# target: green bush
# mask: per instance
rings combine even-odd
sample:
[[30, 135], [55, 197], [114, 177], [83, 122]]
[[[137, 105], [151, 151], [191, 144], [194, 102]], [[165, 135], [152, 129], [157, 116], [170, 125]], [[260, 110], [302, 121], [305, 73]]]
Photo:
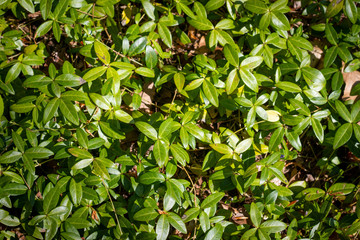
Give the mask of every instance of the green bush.
[[[1, 0], [0, 5], [0, 207], [0, 239], [266, 239], [357, 239], [360, 228], [359, 172], [360, 144], [360, 102], [353, 99], [360, 94], [359, 84], [344, 92], [344, 76], [351, 73], [350, 84], [360, 66], [360, 23], [358, 17], [359, 0], [310, 1], [230, 0], [169, 1], [131, 0]], [[314, 44], [321, 55], [314, 52]]]

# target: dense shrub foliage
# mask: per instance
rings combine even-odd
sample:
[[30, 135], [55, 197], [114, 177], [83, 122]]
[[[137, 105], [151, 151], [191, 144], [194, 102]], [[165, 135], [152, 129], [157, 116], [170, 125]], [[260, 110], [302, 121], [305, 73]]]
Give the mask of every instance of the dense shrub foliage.
[[360, 93], [360, 85], [352, 84], [360, 66], [360, 25], [357, 0], [312, 1], [262, 0], [166, 0], [162, 1], [138, 0], [0, 0], [0, 7], [0, 207], [0, 239], [266, 239], [357, 239], [360, 227], [359, 173], [360, 143], [360, 102], [355, 99]]

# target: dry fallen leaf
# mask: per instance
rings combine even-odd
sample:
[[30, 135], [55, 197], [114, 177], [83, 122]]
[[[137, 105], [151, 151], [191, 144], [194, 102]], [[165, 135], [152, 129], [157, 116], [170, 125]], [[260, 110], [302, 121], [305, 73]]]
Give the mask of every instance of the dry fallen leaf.
[[344, 92], [342, 98], [342, 100], [346, 101], [349, 100], [359, 100], [359, 95], [351, 96], [350, 93], [353, 87], [358, 84], [360, 83], [360, 73], [359, 71], [356, 71], [348, 73], [343, 72], [343, 78], [345, 83], [345, 87]]
[[142, 89], [144, 90], [140, 93], [140, 94], [142, 101], [140, 107], [140, 109], [148, 113], [152, 112], [151, 111], [151, 109], [150, 109], [153, 102], [154, 101], [152, 101], [155, 94], [155, 86], [153, 82], [149, 82], [144, 84]]

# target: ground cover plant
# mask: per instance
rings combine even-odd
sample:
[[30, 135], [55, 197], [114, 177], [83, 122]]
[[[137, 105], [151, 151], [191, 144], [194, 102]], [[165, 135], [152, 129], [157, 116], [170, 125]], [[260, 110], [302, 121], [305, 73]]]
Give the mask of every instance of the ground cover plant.
[[166, 0], [162, 1], [138, 0], [0, 0], [0, 239], [287, 239], [358, 239], [360, 227], [360, 159], [360, 103], [357, 99], [360, 92], [360, 50], [359, 0], [312, 1], [262, 0]]

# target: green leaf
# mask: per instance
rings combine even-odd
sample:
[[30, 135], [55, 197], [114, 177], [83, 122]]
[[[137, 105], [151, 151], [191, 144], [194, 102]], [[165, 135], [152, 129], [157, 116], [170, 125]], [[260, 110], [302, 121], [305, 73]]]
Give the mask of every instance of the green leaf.
[[96, 93], [90, 93], [89, 95], [91, 99], [95, 104], [96, 105], [100, 108], [105, 110], [109, 110], [111, 109], [111, 105], [107, 99], [101, 95]]
[[106, 71], [108, 68], [104, 66], [99, 66], [101, 67], [92, 68], [88, 71], [86, 73], [83, 77], [84, 80], [88, 82], [94, 81], [95, 80], [102, 76]]
[[256, 77], [248, 70], [244, 69], [240, 69], [240, 73], [241, 79], [245, 84], [248, 87], [255, 92], [258, 92], [258, 85]]
[[287, 18], [283, 13], [275, 11], [276, 12], [271, 12], [271, 24], [277, 28], [278, 30], [282, 30], [286, 31], [290, 30], [290, 24]]
[[265, 232], [269, 234], [272, 233], [277, 233], [282, 231], [286, 229], [287, 228], [287, 224], [283, 222], [276, 220], [269, 220], [264, 222], [260, 225], [260, 229]]
[[50, 150], [46, 148], [42, 147], [33, 147], [26, 150], [25, 153], [29, 158], [36, 159], [45, 159], [55, 154]]
[[51, 212], [47, 215], [50, 216], [59, 216], [65, 214], [69, 211], [69, 208], [64, 206], [60, 206], [50, 211]]
[[58, 187], [56, 186], [50, 190], [46, 195], [43, 202], [43, 209], [45, 214], [49, 213], [50, 211], [56, 207], [59, 200], [60, 195], [60, 191]]
[[201, 210], [199, 207], [194, 207], [196, 208], [191, 208], [184, 213], [184, 214], [186, 217], [184, 220], [185, 224], [186, 223], [194, 219], [200, 214]]
[[63, 1], [59, 1], [55, 8], [53, 13], [54, 17], [54, 19], [58, 19], [63, 16], [70, 2], [70, 0], [61, 0]]
[[319, 188], [307, 188], [302, 191], [303, 196], [304, 194], [305, 196], [305, 200], [308, 201], [312, 201], [320, 198], [324, 196], [325, 195], [325, 191]]
[[205, 237], [204, 240], [220, 240], [224, 231], [224, 230], [221, 224], [219, 223], [218, 223], [209, 231], [208, 232]]
[[204, 18], [197, 17], [197, 18], [192, 19], [188, 19], [188, 23], [194, 27], [199, 30], [206, 31], [211, 30], [215, 27], [213, 25], [208, 19]]
[[24, 81], [23, 86], [27, 88], [38, 88], [46, 86], [52, 82], [52, 79], [49, 78], [43, 75], [36, 75], [28, 78]]
[[25, 144], [25, 143], [21, 137], [17, 132], [13, 131], [12, 132], [12, 139], [15, 145], [18, 149], [20, 152], [24, 152]]
[[305, 79], [306, 81], [307, 79], [310, 88], [316, 91], [320, 91], [321, 90], [325, 87], [326, 83], [325, 77], [323, 75], [320, 71], [314, 68], [308, 67], [303, 67], [301, 70]]
[[74, 74], [63, 74], [55, 78], [55, 81], [59, 84], [63, 86], [72, 87], [76, 87], [82, 85], [82, 84], [84, 81], [78, 76]]
[[205, 6], [206, 10], [210, 12], [211, 11], [213, 11], [223, 6], [225, 2], [225, 0], [211, 0], [207, 2]]
[[68, 151], [70, 154], [78, 158], [83, 159], [91, 159], [93, 158], [92, 154], [91, 154], [87, 151], [84, 149], [82, 149], [74, 147], [75, 148], [69, 148]]
[[169, 212], [167, 216], [168, 216], [169, 223], [176, 229], [182, 233], [185, 234], [187, 233], [187, 230], [185, 224], [181, 218], [176, 214], [171, 212]]
[[162, 40], [165, 44], [167, 46], [170, 48], [172, 47], [172, 36], [170, 31], [164, 23], [160, 22], [158, 24], [158, 32]]
[[284, 174], [278, 169], [275, 167], [271, 167], [270, 165], [269, 169], [271, 173], [275, 175], [278, 179], [280, 179], [283, 183], [288, 184], [288, 181]]
[[19, 104], [14, 104], [10, 106], [10, 110], [11, 110], [18, 113], [26, 113], [34, 109], [35, 107], [35, 105], [31, 103], [21, 103]]
[[48, 17], [51, 11], [52, 5], [52, 0], [40, 0], [40, 10], [43, 18], [45, 21]]
[[250, 208], [250, 218], [255, 227], [257, 228], [259, 227], [261, 223], [262, 215], [256, 204], [253, 202], [252, 201]]
[[71, 217], [67, 219], [66, 222], [67, 223], [69, 224], [76, 229], [81, 229], [88, 228], [92, 225], [91, 222], [90, 222], [83, 218], [79, 217]]
[[4, 111], [4, 103], [2, 98], [0, 94], [0, 120], [3, 115]]
[[20, 220], [15, 216], [9, 215], [0, 220], [0, 224], [1, 223], [6, 226], [11, 227], [15, 227], [21, 224]]
[[345, 195], [349, 194], [354, 191], [355, 187], [357, 187], [353, 184], [349, 183], [335, 183], [328, 189], [328, 193], [332, 195]]
[[69, 189], [71, 198], [75, 206], [79, 205], [81, 201], [82, 197], [82, 187], [80, 183], [75, 183], [77, 182], [73, 179], [71, 179], [70, 182]]
[[226, 44], [224, 47], [224, 54], [227, 61], [232, 65], [236, 67], [240, 66], [239, 65], [239, 55], [238, 51], [233, 48], [230, 44]]
[[110, 176], [104, 164], [100, 161], [95, 159], [93, 162], [93, 173], [98, 176], [99, 176], [104, 179], [106, 180], [110, 180]]
[[211, 149], [212, 148], [216, 151], [222, 154], [232, 155], [233, 153], [233, 149], [231, 149], [228, 145], [224, 144], [210, 144]]
[[174, 81], [177, 88], [180, 93], [183, 89], [185, 82], [185, 78], [183, 74], [181, 73], [175, 73], [174, 77]]
[[22, 7], [31, 13], [34, 13], [35, 11], [35, 10], [32, 0], [17, 0]]
[[157, 136], [157, 131], [149, 124], [145, 122], [143, 122], [137, 121], [139, 122], [135, 122], [135, 125], [139, 130], [141, 132], [146, 136], [155, 141], [156, 139], [157, 141], [158, 134]]
[[230, 30], [235, 28], [235, 25], [233, 20], [232, 19], [228, 19], [226, 18], [221, 20], [216, 24], [215, 28], [225, 30]]
[[206, 98], [210, 101], [210, 103], [216, 107], [220, 106], [219, 105], [218, 93], [216, 89], [213, 84], [209, 81], [205, 80], [202, 85], [202, 89], [204, 93]]
[[350, 113], [347, 108], [341, 101], [337, 100], [338, 101], [335, 101], [336, 110], [337, 110], [339, 115], [346, 121], [348, 122], [352, 122], [352, 118]]
[[330, 67], [333, 62], [334, 64], [334, 60], [335, 61], [338, 54], [338, 48], [335, 46], [333, 46], [327, 50], [324, 57], [324, 68], [326, 68]]
[[129, 114], [126, 112], [120, 109], [115, 111], [115, 117], [120, 121], [126, 123], [133, 123], [134, 121], [130, 114]]
[[326, 24], [325, 29], [325, 35], [327, 39], [331, 44], [336, 45], [337, 45], [338, 41], [337, 33], [335, 29], [334, 29], [332, 25], [328, 24]]
[[287, 138], [293, 147], [299, 151], [303, 150], [302, 149], [302, 145], [300, 139], [299, 134], [297, 134], [297, 133], [293, 131], [293, 132], [286, 131], [285, 133]]
[[70, 101], [62, 99], [60, 99], [60, 110], [62, 114], [63, 114], [65, 118], [75, 125], [79, 125], [79, 117], [77, 112], [74, 106]]
[[17, 161], [22, 157], [22, 153], [17, 151], [12, 150], [10, 151], [9, 151], [5, 153], [0, 156], [0, 163], [3, 164], [7, 164], [12, 163]]
[[333, 145], [333, 149], [336, 149], [347, 143], [350, 139], [352, 135], [352, 124], [350, 123], [345, 123], [337, 130], [335, 135]]
[[306, 39], [301, 37], [295, 36], [290, 38], [289, 37], [289, 41], [291, 41], [293, 45], [295, 45], [297, 47], [302, 48], [306, 50], [311, 51], [313, 50], [313, 47], [311, 43]]
[[200, 213], [199, 220], [201, 228], [204, 231], [202, 232], [207, 232], [210, 228], [210, 222], [208, 214], [203, 211]]
[[303, 103], [296, 99], [289, 99], [289, 100], [291, 104], [295, 109], [295, 110], [304, 115], [309, 116], [311, 115], [310, 109]]
[[80, 145], [85, 148], [88, 148], [88, 136], [86, 132], [81, 128], [77, 128], [76, 131], [76, 137]]
[[144, 51], [147, 43], [147, 38], [145, 37], [140, 37], [130, 46], [128, 54], [130, 57], [139, 54]]
[[321, 144], [323, 142], [324, 138], [324, 130], [319, 120], [315, 118], [311, 118], [311, 122], [313, 129], [314, 132], [316, 137], [317, 137]]
[[155, 73], [153, 69], [148, 68], [144, 67], [140, 67], [136, 69], [135, 72], [140, 75], [146, 77], [150, 78], [154, 78], [155, 77]]
[[296, 84], [291, 82], [285, 81], [280, 81], [275, 84], [275, 86], [285, 91], [295, 93], [301, 92], [303, 90]]
[[[156, 52], [155, 51], [151, 46], [146, 46], [145, 61], [147, 67], [151, 69], [152, 69], [156, 66], [158, 61]], [[172, 43], [172, 40], [171, 41]]]
[[215, 205], [224, 197], [225, 193], [221, 192], [217, 192], [217, 193], [212, 194], [207, 197], [201, 204], [201, 208], [204, 209], [211, 207]]
[[164, 182], [165, 180], [165, 179], [164, 175], [158, 172], [147, 172], [139, 176], [139, 183], [146, 185], [148, 185], [152, 184], [156, 182]]
[[244, 140], [243, 140], [237, 144], [237, 145], [234, 151], [235, 152], [239, 154], [244, 152], [248, 150], [252, 145], [253, 141], [253, 138], [248, 138]]
[[144, 208], [134, 214], [133, 218], [135, 219], [133, 220], [139, 221], [148, 222], [155, 219], [159, 214], [152, 208]]
[[182, 145], [176, 144], [172, 144], [170, 147], [170, 149], [171, 153], [175, 160], [183, 166], [187, 166], [185, 165], [190, 162], [190, 159], [188, 153], [180, 146]]
[[240, 67], [242, 68], [240, 69], [248, 70], [253, 69], [257, 67], [263, 62], [263, 58], [260, 56], [250, 56], [252, 57], [248, 57], [242, 61]]
[[229, 95], [234, 92], [237, 88], [239, 84], [240, 80], [237, 69], [233, 69], [229, 74], [226, 83], [226, 91], [228, 95]]
[[22, 157], [23, 162], [26, 169], [33, 175], [35, 175], [35, 166], [34, 161], [25, 154]]
[[357, 8], [353, 0], [345, 0], [345, 12], [349, 19], [353, 24], [356, 24], [357, 19], [358, 15]]
[[9, 70], [6, 75], [5, 82], [5, 84], [7, 84], [11, 82], [16, 79], [19, 75], [21, 71], [22, 64], [18, 62], [14, 64]]
[[268, 8], [263, 1], [259, 0], [252, 0], [250, 1], [246, 1], [244, 6], [245, 6], [246, 9], [256, 14], [265, 14], [268, 9]]
[[259, 24], [259, 28], [264, 30], [267, 29], [270, 24], [271, 18], [271, 12], [266, 12], [261, 18]]
[[54, 117], [55, 114], [58, 109], [60, 102], [61, 101], [57, 98], [53, 98], [46, 106], [44, 110], [43, 121], [43, 123], [47, 123], [50, 119]]
[[159, 166], [160, 167], [164, 167], [168, 160], [168, 154], [169, 148], [166, 142], [163, 141], [158, 139], [155, 143], [153, 149], [153, 153], [156, 161]]
[[282, 138], [283, 140], [284, 132], [284, 128], [282, 127], [280, 127], [276, 129], [272, 135], [269, 142], [269, 151], [271, 152], [276, 150], [281, 142]]
[[170, 228], [170, 226], [169, 221], [167, 215], [163, 214], [162, 214], [158, 220], [156, 225], [156, 229], [155, 230], [157, 234], [157, 240], [166, 240], [169, 234]]
[[343, 0], [332, 0], [329, 4], [326, 10], [325, 16], [326, 18], [330, 18], [336, 15], [342, 10], [344, 2]]
[[53, 22], [54, 21], [51, 20], [47, 21], [41, 24], [37, 29], [35, 35], [35, 37], [40, 37], [44, 35], [49, 32], [52, 27]]
[[107, 48], [103, 43], [96, 41], [95, 40], [94, 45], [95, 52], [97, 56], [100, 60], [101, 61], [106, 65], [110, 64], [111, 58], [110, 60], [110, 55]]
[[82, 169], [90, 165], [93, 161], [92, 157], [91, 159], [83, 159], [77, 162], [70, 168], [74, 169]]
[[146, 14], [150, 19], [154, 20], [156, 19], [155, 17], [155, 13], [156, 11], [154, 5], [148, 0], [141, 0], [141, 2], [144, 8]]

